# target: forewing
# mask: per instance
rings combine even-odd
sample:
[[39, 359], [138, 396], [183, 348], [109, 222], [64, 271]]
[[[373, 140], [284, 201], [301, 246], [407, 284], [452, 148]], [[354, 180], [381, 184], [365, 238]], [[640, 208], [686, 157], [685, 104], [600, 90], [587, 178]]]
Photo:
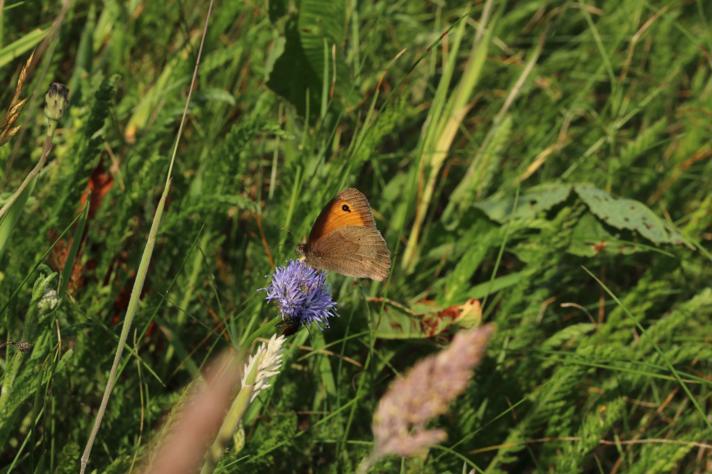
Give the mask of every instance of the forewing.
[[354, 188], [347, 188], [341, 192], [327, 204], [317, 218], [311, 230], [308, 241], [310, 244], [328, 235], [335, 230], [339, 228], [350, 227], [375, 227], [373, 216], [367, 198], [361, 192]]

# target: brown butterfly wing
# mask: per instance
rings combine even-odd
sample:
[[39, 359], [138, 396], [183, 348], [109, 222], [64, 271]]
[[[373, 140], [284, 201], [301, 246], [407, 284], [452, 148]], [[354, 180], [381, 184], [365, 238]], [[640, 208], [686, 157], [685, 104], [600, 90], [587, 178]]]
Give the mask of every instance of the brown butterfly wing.
[[366, 277], [381, 281], [386, 278], [390, 269], [390, 254], [382, 236], [376, 227], [368, 201], [362, 193], [354, 188], [346, 188], [327, 204], [318, 217], [313, 226], [304, 250], [307, 263], [316, 268], [337, 272], [351, 277]]
[[379, 281], [384, 280], [388, 275], [391, 263], [389, 251], [383, 238], [375, 227], [362, 227], [351, 226], [338, 229], [314, 242], [305, 253], [305, 259], [308, 264], [316, 268], [340, 273], [344, 275], [359, 278], [369, 278]]

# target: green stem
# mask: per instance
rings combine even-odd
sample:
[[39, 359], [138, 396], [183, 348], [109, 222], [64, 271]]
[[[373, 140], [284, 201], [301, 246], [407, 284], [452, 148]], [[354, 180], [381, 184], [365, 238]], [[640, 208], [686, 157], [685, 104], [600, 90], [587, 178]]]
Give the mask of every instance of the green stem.
[[80, 474], [84, 474], [86, 470], [94, 442], [107, 407], [109, 399], [117, 378], [119, 366], [126, 341], [135, 314], [137, 310], [139, 301], [152, 255], [166, 200], [169, 193], [172, 180], [172, 173], [189, 106], [195, 86], [209, 21], [214, 1], [210, 1], [207, 12], [192, 78], [171, 157], [163, 191], [155, 213], [133, 287], [112, 366], [99, 409], [96, 415], [92, 429], [81, 458], [80, 469]]
[[242, 419], [249, 405], [258, 371], [260, 365], [264, 356], [264, 352], [258, 359], [253, 362], [252, 367], [226, 415], [216, 438], [208, 451], [204, 464], [201, 470], [201, 474], [209, 474], [213, 472], [219, 460], [224, 453], [227, 446], [240, 425]]
[[264, 337], [271, 336], [276, 331], [274, 331], [276, 327], [282, 320], [281, 316], [277, 316], [267, 321], [261, 325], [252, 333], [246, 332], [247, 336], [243, 338], [240, 344], [243, 347], [250, 347], [255, 340], [260, 337]]
[[118, 370], [128, 334], [131, 328], [132, 322], [136, 312], [152, 255], [165, 204], [170, 188], [170, 180], [164, 190], [157, 207], [144, 251], [139, 266], [131, 294], [122, 329], [107, 383], [104, 391], [100, 407], [98, 411], [88, 440], [81, 458], [80, 474], [85, 472], [94, 442], [99, 429], [118, 375]]
[[57, 126], [57, 121], [50, 120], [48, 129], [40, 159], [33, 169], [30, 171], [16, 191], [13, 193], [0, 210], [0, 222], [4, 218], [7, 213], [12, 207], [27, 187], [35, 178], [43, 168], [51, 151], [53, 146], [52, 142]]

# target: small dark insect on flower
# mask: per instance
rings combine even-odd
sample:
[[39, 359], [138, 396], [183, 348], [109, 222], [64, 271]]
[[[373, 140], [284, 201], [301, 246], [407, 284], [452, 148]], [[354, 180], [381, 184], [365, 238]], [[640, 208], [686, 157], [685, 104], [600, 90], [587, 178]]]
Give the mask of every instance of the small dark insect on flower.
[[46, 103], [44, 111], [48, 119], [52, 121], [58, 121], [62, 116], [68, 102], [68, 97], [69, 89], [64, 85], [54, 81], [50, 86], [48, 91], [45, 96], [45, 101]]
[[314, 323], [321, 327], [328, 327], [328, 319], [335, 315], [334, 309], [336, 305], [331, 296], [324, 272], [317, 271], [300, 260], [292, 260], [286, 266], [277, 268], [274, 273], [270, 284], [266, 289], [266, 301], [274, 301], [278, 304], [284, 323], [281, 331], [286, 335], [294, 333], [302, 326]]

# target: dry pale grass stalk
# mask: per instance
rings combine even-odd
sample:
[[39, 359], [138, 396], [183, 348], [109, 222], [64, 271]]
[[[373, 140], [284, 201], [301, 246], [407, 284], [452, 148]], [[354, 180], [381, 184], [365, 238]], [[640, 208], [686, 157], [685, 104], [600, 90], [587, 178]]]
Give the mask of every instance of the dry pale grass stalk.
[[164, 431], [164, 435], [152, 451], [141, 472], [145, 473], [168, 474], [194, 473], [198, 471], [208, 448], [215, 437], [233, 398], [241, 376], [241, 365], [233, 353], [225, 353], [207, 369], [204, 380], [195, 381], [184, 402], [175, 412]]
[[34, 51], [27, 59], [20, 72], [14, 94], [11, 101], [4, 119], [0, 128], [0, 145], [7, 143], [11, 138], [17, 134], [20, 129], [20, 125], [15, 125], [19, 117], [23, 107], [27, 101], [27, 98], [21, 98], [22, 91], [29, 75], [31, 63], [33, 65]]
[[404, 457], [414, 456], [424, 452], [433, 445], [445, 440], [447, 434], [441, 429], [426, 429], [426, 424], [434, 418], [445, 413], [450, 403], [465, 390], [471, 379], [473, 369], [480, 363], [489, 339], [494, 331], [494, 325], [489, 324], [480, 328], [458, 332], [449, 346], [438, 353], [421, 360], [402, 377], [393, 382], [379, 402], [373, 421], [374, 447], [370, 456], [363, 461], [359, 467], [359, 472], [365, 473], [373, 464], [386, 455], [396, 455]]

